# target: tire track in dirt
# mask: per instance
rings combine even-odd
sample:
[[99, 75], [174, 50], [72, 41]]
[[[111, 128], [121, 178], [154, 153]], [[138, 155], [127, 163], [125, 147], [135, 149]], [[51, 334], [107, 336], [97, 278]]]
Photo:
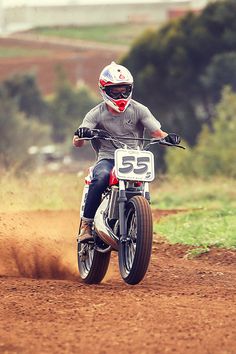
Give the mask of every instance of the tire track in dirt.
[[[1, 298], [0, 315], [0, 353], [122, 353], [187, 353], [234, 354], [236, 345], [236, 310], [235, 305], [236, 283], [236, 253], [231, 251], [215, 249], [193, 260], [186, 259], [185, 255], [188, 247], [180, 245], [169, 245], [161, 241], [156, 241], [153, 246], [152, 260], [146, 277], [143, 282], [136, 286], [128, 286], [121, 280], [118, 270], [117, 254], [113, 254], [109, 271], [103, 283], [99, 285], [85, 286], [79, 279], [76, 267], [76, 233], [79, 220], [78, 211], [38, 211], [34, 212], [10, 213], [0, 213], [0, 294]], [[55, 268], [64, 269], [58, 273], [48, 272], [47, 265], [53, 264], [53, 259], [58, 259], [54, 264]], [[41, 270], [41, 275], [35, 271], [35, 262]], [[13, 257], [20, 257], [16, 263]], [[22, 263], [25, 268], [22, 274]], [[11, 248], [13, 244], [14, 248], [13, 254]]]

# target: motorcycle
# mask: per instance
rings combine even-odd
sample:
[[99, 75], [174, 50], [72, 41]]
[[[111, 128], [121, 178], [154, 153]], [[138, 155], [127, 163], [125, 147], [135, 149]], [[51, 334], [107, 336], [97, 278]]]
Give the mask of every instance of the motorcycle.
[[[88, 284], [93, 284], [100, 283], [104, 277], [108, 269], [112, 250], [118, 252], [119, 268], [121, 276], [126, 283], [132, 285], [138, 284], [144, 277], [148, 268], [151, 256], [153, 237], [153, 225], [152, 214], [150, 206], [150, 200], [149, 183], [153, 181], [155, 177], [154, 164], [154, 156], [152, 152], [147, 150], [151, 145], [158, 144], [184, 148], [183, 146], [170, 144], [162, 139], [156, 139], [136, 138], [142, 146], [139, 146], [135, 149], [131, 148], [124, 142], [125, 138], [110, 136], [108, 133], [98, 129], [93, 129], [93, 137], [84, 140], [98, 139], [102, 139], [110, 141], [116, 149], [114, 159], [115, 163], [110, 175], [109, 185], [102, 196], [100, 205], [97, 210], [94, 219], [93, 234], [94, 240], [82, 244], [77, 238], [78, 267], [80, 275], [83, 281]], [[90, 168], [90, 173], [85, 179], [85, 184], [82, 197], [80, 212], [80, 217], [82, 217], [87, 194], [92, 177], [92, 168]], [[79, 234], [81, 226], [80, 221]]]

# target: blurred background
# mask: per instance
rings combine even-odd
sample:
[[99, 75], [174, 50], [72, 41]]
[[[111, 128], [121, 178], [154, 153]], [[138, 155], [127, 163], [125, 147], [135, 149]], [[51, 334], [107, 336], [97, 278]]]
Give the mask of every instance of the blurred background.
[[158, 157], [157, 169], [171, 173], [198, 176], [220, 175], [236, 177], [235, 155], [236, 67], [236, 2], [231, 0], [220, 1], [162, 0], [44, 0], [0, 0], [0, 167], [2, 171], [10, 170], [17, 174], [23, 171], [55, 172], [60, 171], [77, 172], [81, 167], [81, 160], [84, 166], [94, 160], [94, 152], [88, 147], [78, 150], [72, 147], [71, 141], [74, 131], [79, 125], [87, 111], [100, 101], [97, 82], [102, 68], [114, 60], [128, 67], [135, 79], [134, 98], [147, 105], [156, 117], [161, 121], [163, 130], [179, 133], [188, 147], [186, 154], [166, 153], [162, 149], [154, 152]]
[[[236, 224], [236, 0], [215, 1], [195, 0], [0, 0], [0, 235], [1, 327], [0, 353], [80, 353], [107, 353], [118, 352], [131, 353], [235, 353], [235, 301]], [[80, 220], [80, 202], [88, 166], [93, 164], [95, 156], [89, 145], [80, 149], [72, 148], [72, 137], [88, 110], [101, 101], [98, 89], [98, 77], [104, 66], [113, 60], [127, 66], [134, 76], [134, 98], [147, 106], [161, 123], [163, 130], [180, 134], [187, 149], [155, 147], [157, 177], [150, 186], [153, 218], [154, 244], [151, 268], [145, 284], [131, 290], [122, 286], [117, 277], [116, 254], [105, 282], [102, 286], [83, 287], [78, 278], [76, 242]], [[103, 335], [107, 327], [110, 334]]]
[[[80, 199], [88, 166], [94, 163], [95, 155], [89, 145], [80, 149], [72, 148], [72, 137], [88, 110], [101, 101], [98, 89], [98, 78], [101, 70], [113, 60], [128, 67], [134, 77], [134, 98], [146, 105], [161, 122], [163, 130], [177, 133], [182, 137], [186, 150], [158, 147], [153, 150], [155, 154], [157, 177], [151, 185], [152, 207], [154, 218], [154, 231], [171, 243], [183, 243], [196, 247], [194, 255], [209, 252], [212, 246], [236, 249], [236, 197], [235, 192], [236, 162], [236, 1], [144, 0], [0, 0], [0, 189], [1, 203], [0, 210], [2, 239], [7, 241], [11, 234], [17, 239], [22, 233], [28, 237], [28, 232], [14, 230], [19, 223], [19, 212], [23, 212], [23, 221], [28, 214], [30, 222], [34, 214], [35, 225], [29, 222], [30, 235], [35, 229], [45, 234], [45, 229], [52, 230], [54, 220], [60, 219], [64, 232], [58, 231], [59, 245], [65, 245], [60, 239], [70, 240], [76, 232], [79, 215]], [[159, 212], [161, 208], [168, 217], [159, 219]], [[41, 239], [33, 234], [32, 240]], [[5, 222], [8, 211], [10, 221]], [[61, 252], [64, 258], [64, 248]]]

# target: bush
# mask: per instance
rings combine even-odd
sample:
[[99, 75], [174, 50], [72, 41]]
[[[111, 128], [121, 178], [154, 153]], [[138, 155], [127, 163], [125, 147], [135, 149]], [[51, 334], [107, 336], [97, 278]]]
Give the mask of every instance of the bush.
[[55, 142], [64, 142], [68, 136], [72, 137], [73, 133], [77, 128], [81, 122], [87, 112], [94, 106], [98, 103], [97, 98], [92, 95], [86, 87], [82, 87], [78, 89], [74, 89], [68, 82], [63, 81], [58, 87], [54, 97], [53, 98], [50, 103], [50, 118], [49, 122], [52, 127], [52, 137]]
[[29, 74], [15, 76], [5, 81], [0, 87], [0, 130], [1, 134], [0, 145], [0, 167], [7, 169], [12, 168], [17, 171], [30, 166], [32, 157], [28, 153], [28, 148], [32, 145], [40, 146], [54, 142], [59, 143], [63, 143], [70, 140], [70, 145], [73, 133], [79, 125], [87, 112], [98, 103], [97, 98], [92, 95], [86, 87], [74, 88], [70, 85], [65, 76], [60, 73], [57, 88], [54, 96], [47, 100], [42, 97], [33, 76]]
[[222, 93], [222, 98], [220, 102], [216, 107], [216, 111], [212, 131], [206, 125], [202, 130], [198, 138], [196, 146], [192, 149], [188, 147], [186, 151], [181, 154], [169, 149], [166, 155], [167, 170], [171, 174], [195, 175], [201, 177], [206, 177], [214, 175], [223, 175], [236, 178], [235, 150], [236, 152], [236, 121], [235, 117], [236, 107], [236, 93], [233, 92], [231, 88], [225, 87]]
[[19, 111], [25, 113], [26, 117], [36, 117], [43, 122], [48, 113], [48, 108], [46, 103], [43, 98], [38, 86], [34, 75], [30, 73], [26, 73], [24, 74], [19, 74], [15, 75], [4, 81], [3, 86], [8, 96], [15, 101], [18, 107]]
[[19, 112], [15, 103], [9, 98], [4, 90], [0, 88], [0, 130], [1, 134], [0, 145], [0, 166], [6, 169], [12, 168], [17, 169], [28, 166], [30, 163], [28, 152], [28, 148], [33, 144], [41, 144], [46, 143], [49, 139], [50, 131], [49, 127], [41, 124], [35, 120], [28, 120], [24, 114]]

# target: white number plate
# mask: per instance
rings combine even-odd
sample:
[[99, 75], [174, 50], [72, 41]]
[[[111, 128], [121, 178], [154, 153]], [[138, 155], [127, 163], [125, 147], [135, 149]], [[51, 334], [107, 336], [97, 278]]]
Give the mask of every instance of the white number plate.
[[154, 165], [154, 157], [151, 151], [146, 151], [132, 150], [120, 149], [115, 150], [115, 170], [116, 176], [120, 179], [124, 180], [145, 181], [151, 181], [155, 178]]

